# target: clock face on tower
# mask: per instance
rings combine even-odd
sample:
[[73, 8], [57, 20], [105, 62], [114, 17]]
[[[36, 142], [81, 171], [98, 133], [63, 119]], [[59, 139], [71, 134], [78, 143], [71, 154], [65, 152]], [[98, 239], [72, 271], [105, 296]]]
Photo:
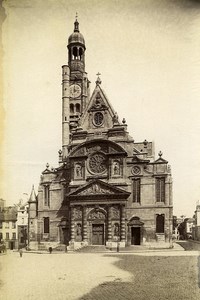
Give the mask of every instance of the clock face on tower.
[[80, 96], [81, 94], [81, 87], [77, 84], [74, 84], [70, 85], [70, 97], [76, 98]]

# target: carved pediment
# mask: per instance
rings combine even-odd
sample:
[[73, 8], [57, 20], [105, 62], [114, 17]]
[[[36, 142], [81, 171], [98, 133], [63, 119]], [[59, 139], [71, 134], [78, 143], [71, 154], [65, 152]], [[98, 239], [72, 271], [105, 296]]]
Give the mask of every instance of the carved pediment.
[[103, 186], [98, 183], [93, 183], [91, 186], [86, 189], [82, 190], [79, 194], [80, 195], [89, 195], [93, 194], [91, 195], [102, 194], [114, 194], [114, 190], [113, 192], [111, 189], [103, 187]]
[[81, 187], [70, 193], [69, 194], [68, 196], [71, 198], [75, 198], [87, 196], [85, 197], [100, 197], [98, 198], [105, 196], [108, 198], [111, 197], [117, 197], [121, 196], [122, 198], [127, 199], [130, 194], [130, 193], [115, 187], [100, 180], [97, 179]]
[[96, 110], [104, 110], [109, 108], [105, 105], [105, 104], [102, 98], [102, 97], [99, 92], [98, 92], [93, 100], [92, 104], [89, 110], [89, 111]]
[[167, 161], [161, 157], [159, 158], [153, 162], [155, 163], [153, 164], [166, 164], [169, 162]]

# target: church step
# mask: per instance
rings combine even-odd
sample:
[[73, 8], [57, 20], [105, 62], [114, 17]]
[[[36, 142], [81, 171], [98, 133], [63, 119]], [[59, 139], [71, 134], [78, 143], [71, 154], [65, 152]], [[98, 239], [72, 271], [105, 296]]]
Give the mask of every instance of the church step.
[[103, 252], [110, 252], [109, 248], [108, 250], [104, 245], [93, 246], [95, 245], [89, 245], [91, 246], [87, 246], [77, 249], [76, 252], [83, 252], [88, 253]]

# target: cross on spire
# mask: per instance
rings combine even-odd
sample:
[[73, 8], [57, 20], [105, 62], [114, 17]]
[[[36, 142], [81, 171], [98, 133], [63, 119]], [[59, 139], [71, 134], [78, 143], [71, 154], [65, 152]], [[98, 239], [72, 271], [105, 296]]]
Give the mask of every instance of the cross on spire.
[[98, 76], [96, 82], [97, 85], [100, 85], [101, 84], [101, 80], [99, 76], [102, 75], [98, 72], [96, 75]]
[[75, 16], [76, 20], [77, 22], [78, 15], [77, 11]]

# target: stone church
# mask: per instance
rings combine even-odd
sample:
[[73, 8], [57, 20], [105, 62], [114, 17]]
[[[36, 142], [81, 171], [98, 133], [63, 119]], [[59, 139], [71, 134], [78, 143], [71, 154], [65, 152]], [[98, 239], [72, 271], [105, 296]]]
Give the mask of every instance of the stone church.
[[37, 197], [33, 189], [29, 202], [29, 247], [42, 249], [50, 246], [67, 245], [67, 249], [75, 249], [89, 245], [104, 245], [109, 248], [115, 247], [116, 243], [121, 247], [133, 245], [141, 245], [154, 248], [161, 246], [170, 247], [172, 238], [172, 216], [173, 212], [172, 193], [172, 180], [170, 167], [160, 151], [156, 159], [154, 153], [154, 144], [148, 141], [136, 142], [128, 133], [125, 119], [120, 121], [117, 114], [106, 96], [101, 84], [100, 74], [97, 74], [96, 87], [90, 96], [90, 85], [85, 68], [85, 55], [86, 49], [84, 37], [79, 30], [79, 24], [76, 18], [74, 25], [74, 31], [68, 38], [68, 65], [62, 66], [62, 148], [59, 152], [59, 166], [51, 169], [48, 164], [42, 173]]

